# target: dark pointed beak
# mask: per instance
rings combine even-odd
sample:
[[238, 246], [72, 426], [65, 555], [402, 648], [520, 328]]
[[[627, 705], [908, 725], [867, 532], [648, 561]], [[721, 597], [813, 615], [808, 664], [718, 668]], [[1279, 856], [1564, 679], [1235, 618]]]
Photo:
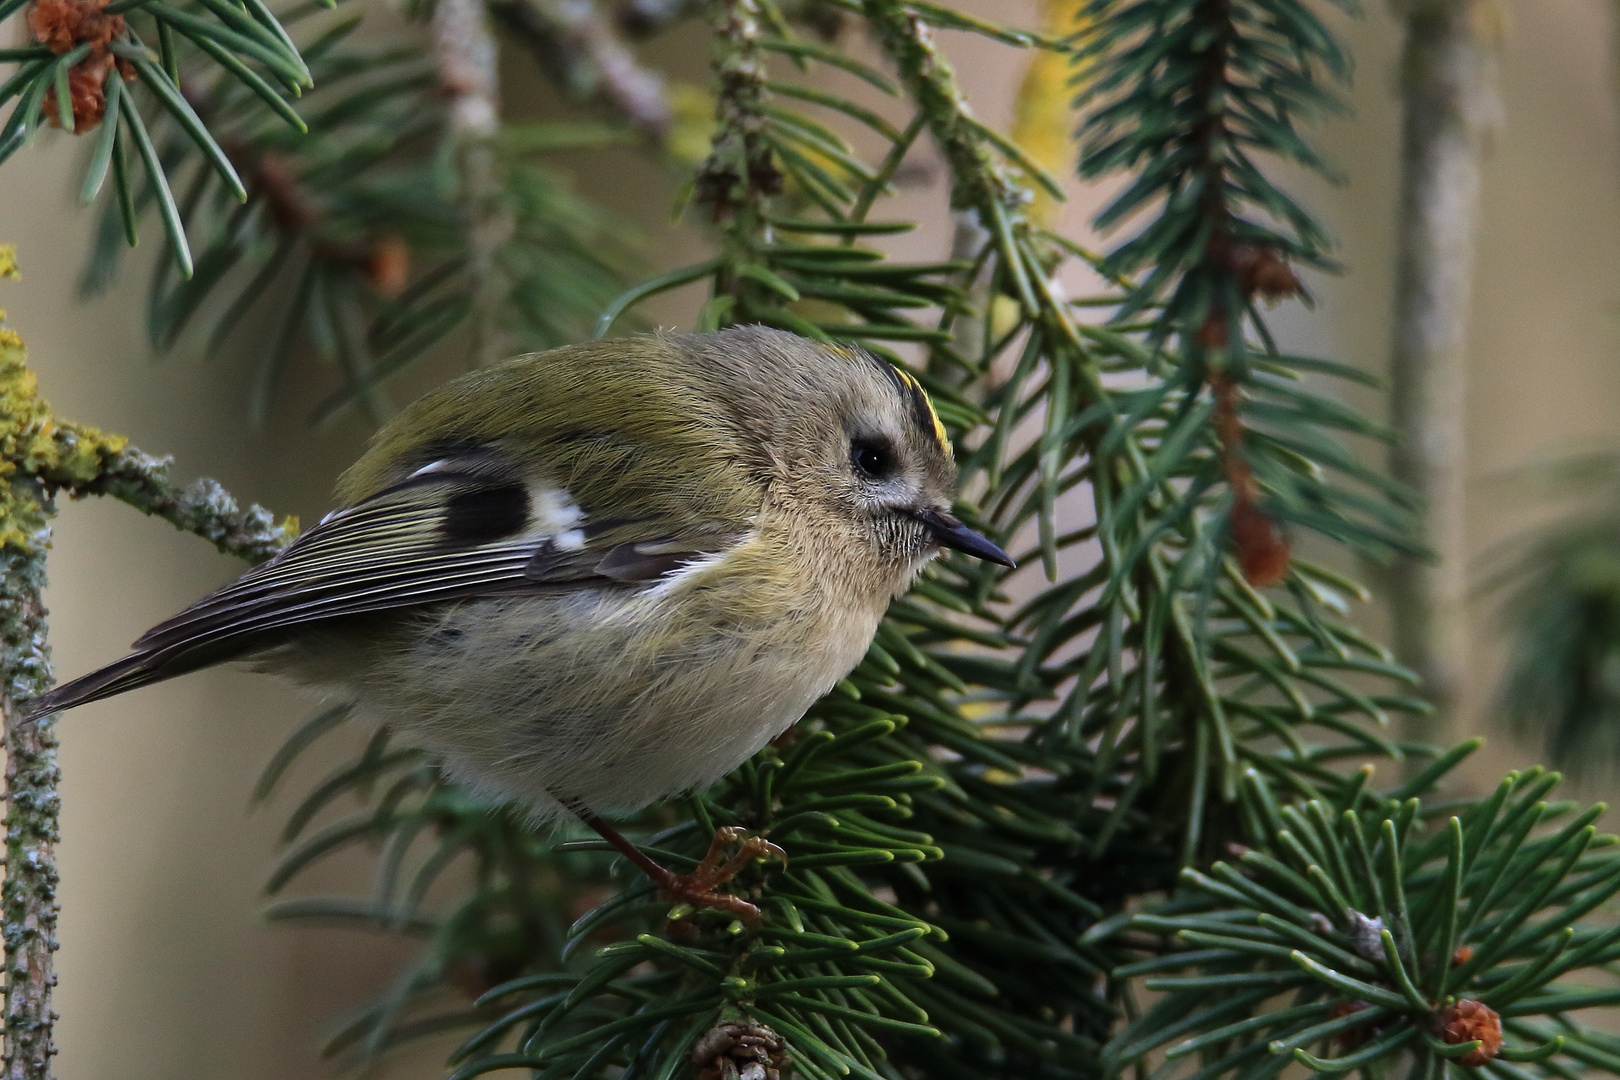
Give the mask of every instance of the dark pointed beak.
[[998, 546], [977, 532], [969, 528], [948, 512], [925, 508], [912, 511], [911, 516], [927, 527], [935, 541], [941, 546], [960, 551], [980, 559], [991, 561], [1013, 569], [1016, 564], [1012, 558]]

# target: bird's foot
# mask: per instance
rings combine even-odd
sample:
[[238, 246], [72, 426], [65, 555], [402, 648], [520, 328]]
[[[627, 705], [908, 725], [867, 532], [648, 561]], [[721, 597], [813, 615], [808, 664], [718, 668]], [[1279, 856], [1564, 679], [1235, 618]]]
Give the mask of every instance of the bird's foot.
[[[775, 858], [786, 864], [786, 855], [782, 848], [759, 836], [750, 836], [742, 829], [732, 826], [717, 829], [708, 851], [696, 869], [686, 874], [666, 873], [658, 882], [660, 892], [672, 900], [700, 909], [705, 908], [726, 911], [752, 926], [762, 921], [758, 907], [738, 896], [714, 892], [717, 888], [731, 881], [738, 873], [757, 860]], [[739, 841], [741, 845], [727, 858], [726, 848]]]

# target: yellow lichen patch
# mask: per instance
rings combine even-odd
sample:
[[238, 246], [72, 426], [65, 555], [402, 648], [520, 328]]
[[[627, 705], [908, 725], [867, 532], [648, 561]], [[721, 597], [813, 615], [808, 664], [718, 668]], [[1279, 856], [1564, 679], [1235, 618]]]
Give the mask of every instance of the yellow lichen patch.
[[[1076, 121], [1069, 102], [1079, 89], [1070, 53], [1043, 49], [1034, 53], [1017, 96], [1011, 138], [1041, 167], [1059, 177], [1068, 170], [1073, 152], [1073, 130]], [[1053, 37], [1066, 37], [1081, 29], [1080, 15], [1084, 0], [1046, 0], [1043, 6], [1042, 30]], [[1050, 225], [1058, 203], [1048, 194], [1037, 187], [1029, 215], [1038, 223]]]
[[[0, 546], [31, 552], [43, 526], [43, 509], [39, 501], [42, 489], [75, 488], [94, 482], [125, 446], [127, 440], [81, 425], [58, 421], [52, 415], [48, 404], [39, 396], [36, 376], [27, 368], [24, 344], [16, 332], [0, 325]], [[0, 247], [0, 275], [15, 276], [14, 249]]]

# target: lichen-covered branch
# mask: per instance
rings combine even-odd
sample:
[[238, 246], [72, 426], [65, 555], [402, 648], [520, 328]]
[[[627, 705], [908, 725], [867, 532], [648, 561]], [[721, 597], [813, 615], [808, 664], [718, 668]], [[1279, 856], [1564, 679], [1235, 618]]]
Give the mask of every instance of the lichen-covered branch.
[[866, 0], [863, 13], [879, 35], [883, 47], [896, 65], [950, 166], [952, 179], [952, 208], [976, 210], [988, 228], [1000, 221], [1021, 225], [1028, 194], [994, 154], [958, 85], [950, 65], [935, 46], [930, 33], [920, 16], [900, 3]]
[[73, 496], [107, 495], [169, 522], [178, 529], [195, 534], [214, 544], [220, 551], [254, 563], [265, 561], [280, 551], [298, 534], [298, 520], [289, 516], [277, 521], [273, 513], [255, 503], [244, 508], [216, 481], [204, 478], [182, 487], [169, 478], [170, 458], [153, 458], [132, 447], [125, 447], [108, 462], [100, 474], [91, 482], [72, 487]]
[[574, 99], [600, 102], [621, 116], [655, 145], [663, 143], [674, 122], [674, 114], [665, 93], [664, 80], [658, 73], [641, 65], [606, 17], [592, 3], [575, 0], [490, 0], [490, 10], [534, 53], [541, 66]]
[[[4, 1050], [0, 1057], [0, 1080], [49, 1080], [52, 1047], [57, 874], [54, 858], [60, 804], [53, 718], [21, 723], [27, 703], [49, 689], [52, 681], [43, 597], [54, 495], [111, 495], [213, 542], [220, 550], [256, 562], [271, 557], [297, 533], [296, 520], [277, 521], [258, 505], [243, 509], [217, 483], [202, 480], [183, 490], [168, 478], [168, 462], [150, 457], [91, 427], [58, 421], [39, 394], [19, 336], [0, 325], [0, 715], [3, 719], [6, 791], [6, 870], [0, 894], [0, 931], [5, 953]], [[12, 251], [0, 247], [0, 277], [12, 271]]]
[[[48, 1080], [53, 1052], [51, 1003], [57, 911], [54, 845], [58, 838], [59, 778], [52, 718], [30, 725], [19, 725], [19, 704], [49, 689], [51, 678], [42, 599], [49, 534], [45, 495], [30, 469], [65, 465], [48, 428], [49, 411], [39, 400], [20, 337], [0, 325], [0, 573], [0, 715], [6, 764], [6, 873], [0, 892], [0, 932], [5, 956], [4, 1050], [0, 1057], [0, 1074], [7, 1080]], [[14, 247], [0, 245], [0, 278], [17, 278]], [[103, 449], [81, 446], [90, 458], [67, 454], [69, 466], [98, 462]]]
[[[42, 595], [45, 582], [45, 554], [49, 545], [48, 496], [38, 472], [93, 467], [107, 451], [109, 440], [91, 437], [65, 449], [55, 437], [47, 406], [39, 400], [20, 337], [0, 325], [0, 715], [6, 764], [6, 873], [0, 892], [0, 930], [5, 956], [4, 1051], [0, 1058], [0, 1075], [6, 1080], [48, 1080], [54, 1047], [51, 1004], [57, 911], [54, 846], [58, 838], [57, 745], [51, 718], [29, 725], [19, 724], [20, 705], [50, 688], [51, 678]], [[0, 277], [17, 277], [13, 248], [0, 246]]]
[[1471, 305], [1473, 261], [1483, 158], [1489, 133], [1497, 118], [1495, 0], [1406, 0], [1396, 5], [1407, 25], [1402, 77], [1404, 111], [1392, 367], [1392, 416], [1401, 437], [1391, 457], [1391, 472], [1423, 498], [1425, 538], [1439, 560], [1401, 559], [1392, 570], [1389, 597], [1396, 655], [1422, 677], [1426, 695], [1442, 715], [1455, 705], [1466, 665], [1464, 474], [1463, 425], [1466, 329]]
[[432, 35], [442, 89], [449, 98], [448, 136], [457, 171], [457, 195], [465, 218], [470, 276], [473, 284], [470, 352], [473, 365], [482, 366], [500, 358], [499, 317], [504, 291], [498, 264], [500, 249], [512, 238], [514, 217], [506, 205], [494, 141], [499, 127], [497, 45], [490, 30], [483, 0], [438, 0], [433, 10]]
[[6, 792], [6, 874], [0, 894], [0, 929], [5, 951], [4, 1053], [0, 1057], [0, 1075], [6, 1080], [47, 1080], [54, 1048], [51, 1003], [55, 974], [58, 875], [54, 859], [59, 810], [57, 748], [53, 717], [30, 724], [19, 723], [20, 705], [50, 688], [51, 677], [42, 594], [46, 578], [44, 561], [50, 535], [37, 485], [18, 480], [11, 485], [15, 496], [33, 503], [25, 545], [7, 542], [0, 549], [0, 710], [3, 714]]

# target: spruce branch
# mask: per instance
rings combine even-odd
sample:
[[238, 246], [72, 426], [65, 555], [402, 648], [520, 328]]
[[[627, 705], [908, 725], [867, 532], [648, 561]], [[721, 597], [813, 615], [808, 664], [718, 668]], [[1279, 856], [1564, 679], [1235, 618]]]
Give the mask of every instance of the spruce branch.
[[[1620, 929], [1586, 921], [1620, 891], [1615, 837], [1597, 834], [1592, 823], [1603, 810], [1543, 801], [1558, 777], [1533, 769], [1509, 775], [1489, 799], [1430, 814], [1416, 800], [1360, 798], [1347, 806], [1316, 801], [1277, 808], [1251, 774], [1244, 793], [1255, 845], [1233, 862], [1217, 861], [1205, 872], [1183, 871], [1184, 897], [1163, 913], [1137, 915], [1130, 925], [1161, 940], [1162, 949], [1113, 973], [1164, 997], [1112, 1041], [1106, 1055], [1111, 1073], [1161, 1047], [1170, 1062], [1167, 1075], [1271, 1077], [1295, 1061], [1314, 1072], [1389, 1071], [1404, 1056], [1414, 1076], [1430, 1076], [1446, 1061], [1474, 1068], [1497, 1062], [1535, 1062], [1557, 1075], [1583, 1064], [1605, 1067], [1616, 1061], [1599, 1036], [1588, 1034], [1562, 1014], [1582, 1005], [1620, 1000], [1610, 965], [1620, 953]], [[1210, 996], [1217, 986], [1232, 991], [1225, 999]], [[1597, 975], [1600, 984], [1567, 981]]]
[[1253, 471], [1242, 404], [1251, 363], [1246, 323], [1267, 337], [1254, 303], [1302, 296], [1302, 287], [1290, 263], [1328, 267], [1326, 235], [1304, 210], [1270, 180], [1254, 157], [1262, 153], [1332, 177], [1337, 173], [1295, 130], [1296, 121], [1340, 107], [1316, 73], [1341, 81], [1348, 76], [1348, 59], [1311, 9], [1293, 1], [1251, 11], [1245, 0], [1203, 0], [1191, 5], [1099, 0], [1088, 9], [1098, 28], [1085, 47], [1088, 60], [1097, 65], [1095, 89], [1104, 102], [1087, 118], [1081, 172], [1093, 177], [1128, 168], [1140, 174], [1096, 219], [1105, 229], [1150, 211], [1152, 221], [1110, 253], [1104, 267], [1115, 274], [1151, 270], [1127, 297], [1118, 317], [1129, 317], [1164, 299], [1155, 337], [1178, 335], [1190, 361], [1184, 377], [1211, 386], [1226, 483], [1232, 498], [1227, 527], [1229, 542], [1250, 581], [1261, 586], [1279, 583], [1286, 575], [1291, 547], [1281, 528], [1288, 507]]
[[[1236, 456], [1222, 446], [1233, 441], [1232, 425], [1216, 423], [1220, 413], [1234, 409], [1230, 393], [1206, 398], [1183, 382], [1190, 366], [1178, 358], [1153, 372], [1155, 384], [1140, 395], [1118, 401], [1102, 385], [1102, 372], [1115, 363], [1134, 366], [1153, 354], [1159, 322], [1135, 331], [1147, 331], [1143, 351], [1130, 351], [1125, 338], [1075, 324], [1067, 305], [1055, 300], [1049, 282], [1052, 243], [1018, 215], [1019, 194], [995, 167], [990, 143], [963, 112], [946, 66], [927, 43], [920, 21], [893, 4], [880, 17], [888, 19], [886, 41], [918, 99], [933, 102], [929, 123], [961, 176], [954, 190], [987, 220], [1002, 222], [994, 242], [1017, 253], [1015, 260], [1002, 259], [1002, 287], [1026, 304], [1038, 290], [1033, 312], [1043, 336], [1024, 354], [1062, 357], [1072, 368], [1060, 399], [1050, 382], [1025, 404], [1025, 380], [1036, 372], [1023, 364], [991, 400], [1003, 417], [966, 470], [985, 469], [1000, 492], [983, 505], [1014, 523], [1034, 518], [1043, 526], [1041, 552], [1050, 568], [1056, 561], [1055, 509], [1059, 491], [1086, 480], [1100, 484], [1097, 510], [1107, 586], [1098, 604], [1107, 615], [1066, 619], [1066, 605], [1051, 602], [1068, 588], [1034, 600], [1013, 620], [1030, 619], [1031, 646], [1020, 669], [1033, 674], [1040, 662], [1101, 622], [1105, 638], [1083, 661], [1060, 666], [1050, 677], [1078, 676], [1078, 686], [1045, 729], [1048, 738], [1104, 733], [1102, 772], [1140, 753], [1145, 779], [1157, 773], [1166, 750], [1183, 731], [1169, 716], [1196, 716], [1195, 734], [1185, 745], [1200, 762], [1196, 775], [1213, 770], [1227, 793], [1246, 739], [1231, 730], [1233, 716], [1275, 732], [1286, 726], [1288, 711], [1306, 722], [1341, 727], [1336, 715], [1355, 710], [1381, 721], [1386, 708], [1411, 708], [1413, 698], [1344, 700], [1321, 709], [1306, 702], [1317, 690], [1340, 691], [1338, 679], [1307, 674], [1290, 710], [1280, 712], [1249, 698], [1262, 685], [1275, 685], [1319, 662], [1334, 665], [1349, 659], [1346, 640], [1312, 607], [1342, 602], [1315, 568], [1302, 568], [1295, 596], [1305, 606], [1294, 616], [1283, 614], [1244, 585], [1212, 556], [1222, 520], [1214, 516], [1194, 530], [1186, 515], [1189, 504], [1207, 498], [1214, 477], [1233, 477]], [[1302, 445], [1292, 430], [1254, 456], [1271, 465], [1264, 477], [1296, 507], [1310, 506], [1310, 522], [1341, 541], [1356, 542], [1358, 532], [1374, 545], [1405, 545], [1406, 517], [1389, 486], [1342, 451], [1313, 435], [1309, 454], [1379, 489], [1394, 505], [1375, 511], [1388, 527], [1365, 533], [1347, 520], [1329, 523], [1319, 508], [1356, 503], [1299, 485], [1300, 472], [1265, 452]], [[1322, 371], [1322, 362], [1273, 355], [1249, 392], [1262, 400], [1277, 395], [1278, 409], [1263, 403], [1253, 409], [1281, 420], [1334, 414], [1334, 425], [1375, 436], [1377, 428], [1289, 385], [1288, 366]], [[1169, 601], [1184, 613], [1158, 616], [1164, 641], [1144, 640], [1129, 682], [1133, 690], [1111, 689], [1122, 646], [1144, 612]], [[1203, 608], [1207, 627], [1225, 625], [1259, 631], [1263, 652], [1279, 646], [1280, 672], [1235, 639], [1214, 646], [1198, 641], [1186, 612]], [[1003, 466], [992, 455], [1005, 452], [1011, 422], [1038, 407], [1046, 410], [1043, 440]], [[1107, 85], [1108, 41], [1123, 40], [1112, 22], [1103, 22], [1088, 61], [1099, 64], [1098, 86]], [[1130, 516], [1150, 504], [1164, 508], [1170, 526], [1139, 533]], [[1204, 787], [1194, 783], [1189, 793], [1187, 844], [1196, 848]], [[1122, 729], [1117, 710], [1139, 702], [1148, 717], [1162, 707], [1167, 718]], [[1323, 633], [1300, 652], [1264, 628], [1257, 615], [1285, 633]], [[1401, 682], [1409, 677], [1375, 649], [1362, 663]], [[1160, 491], [1168, 476], [1198, 477], [1185, 494]], [[1217, 686], [1245, 669], [1254, 674], [1229, 696]], [[1163, 677], [1166, 687], [1199, 688], [1176, 701], [1152, 688]], [[1020, 505], [1004, 502], [1036, 476], [1040, 485]], [[1089, 459], [1093, 465], [1064, 474], [1055, 464]], [[1299, 778], [1310, 786], [1324, 781], [1320, 772], [1309, 766]], [[1365, 743], [1373, 753], [1401, 753], [1385, 741]], [[1112, 477], [1130, 477], [1111, 495], [1105, 486]], [[1095, 534], [1083, 530], [1065, 541], [1084, 544]], [[1240, 269], [1257, 283], [1265, 279], [1252, 264]], [[1215, 618], [1207, 605], [1212, 595], [1226, 613]], [[1310, 79], [1309, 67], [1291, 73], [1295, 84]], [[1129, 731], [1126, 744], [1110, 746], [1116, 731]], [[1095, 727], [1074, 724], [1079, 715], [1095, 716]], [[1139, 558], [1155, 568], [1152, 575], [1138, 574]], [[1135, 784], [1126, 788], [1125, 807], [1135, 800]], [[1164, 556], [1149, 555], [1156, 543], [1167, 544]], [[1117, 824], [1105, 830], [1098, 846], [1107, 842]], [[1268, 773], [1280, 760], [1267, 756]], [[1094, 685], [1106, 671], [1108, 683]], [[1143, 99], [1156, 92], [1143, 87]]]
[[712, 5], [715, 47], [714, 68], [717, 74], [716, 127], [708, 159], [701, 166], [694, 181], [697, 201], [712, 207], [715, 220], [728, 222], [728, 237], [735, 243], [757, 231], [764, 198], [782, 190], [782, 175], [773, 160], [773, 151], [766, 137], [768, 121], [764, 108], [767, 78], [760, 38], [762, 33], [760, 5], [754, 0], [727, 0]]
[[[274, 329], [256, 349], [259, 365], [247, 409], [254, 423], [266, 423], [288, 370], [306, 340], [340, 371], [342, 383], [313, 413], [320, 423], [358, 405], [378, 420], [392, 412], [384, 383], [408, 367], [448, 351], [455, 330], [475, 318], [494, 319], [500, 348], [539, 349], [578, 337], [602, 303], [620, 287], [619, 267], [633, 239], [532, 156], [543, 152], [602, 145], [622, 137], [604, 126], [560, 123], [510, 126], [476, 148], [479, 161], [488, 149], [499, 190], [490, 194], [488, 228], [475, 237], [461, 226], [471, 220], [454, 166], [451, 110], [436, 59], [416, 40], [356, 44], [354, 17], [304, 31], [307, 12], [288, 22], [310, 36], [303, 49], [320, 86], [297, 104], [309, 131], [287, 131], [261, 99], [228, 80], [188, 81], [195, 110], [213, 126], [250, 185], [249, 201], [241, 206], [192, 159], [195, 183], [182, 212], [199, 250], [197, 275], [184, 281], [160, 268], [151, 281], [148, 330], [158, 348], [174, 348], [194, 323], [208, 320], [210, 353], [238, 333], [252, 312], [270, 309]], [[84, 277], [92, 290], [111, 282], [120, 248], [119, 214], [106, 212]], [[194, 153], [181, 133], [155, 125], [163, 157], [182, 162]], [[133, 203], [138, 214], [155, 204], [149, 191]], [[193, 56], [182, 46], [178, 58], [189, 67]], [[508, 225], [508, 241], [490, 246]]]
[[[353, 761], [342, 763], [293, 809], [282, 838], [288, 846], [267, 882], [267, 892], [278, 897], [266, 911], [271, 920], [337, 922], [408, 935], [422, 940], [422, 952], [381, 999], [349, 1020], [327, 1043], [326, 1053], [374, 1057], [401, 1043], [433, 1031], [495, 1021], [502, 1010], [478, 999], [500, 984], [560, 968], [574, 896], [606, 890], [605, 861], [598, 853], [559, 850], [550, 835], [533, 829], [520, 808], [494, 806], [446, 783], [437, 766], [416, 749], [395, 745], [382, 728]], [[354, 848], [378, 853], [374, 893], [364, 898], [282, 896], [288, 885], [315, 861]], [[303, 725], [266, 769], [255, 792], [256, 801], [270, 796], [291, 762], [349, 719], [349, 708], [340, 705], [318, 713]], [[479, 886], [443, 912], [428, 908], [428, 893], [453, 864], [471, 858]], [[366, 800], [381, 793], [377, 806], [317, 826], [322, 813], [351, 795]]]

